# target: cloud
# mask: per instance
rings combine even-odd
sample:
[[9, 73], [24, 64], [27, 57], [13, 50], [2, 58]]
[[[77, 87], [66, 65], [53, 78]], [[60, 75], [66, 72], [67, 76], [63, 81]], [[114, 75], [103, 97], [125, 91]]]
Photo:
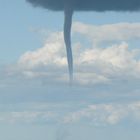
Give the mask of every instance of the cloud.
[[[80, 23], [77, 23], [73, 26], [74, 30], [73, 35], [77, 31], [84, 39], [87, 37], [91, 41], [85, 40], [88, 45], [88, 47], [83, 46], [83, 45], [79, 40], [74, 42], [73, 49], [73, 53], [75, 62], [74, 67], [75, 65], [74, 76], [74, 82], [80, 84], [86, 85], [103, 84], [121, 83], [124, 80], [132, 82], [137, 81], [140, 77], [139, 78], [140, 72], [140, 61], [137, 54], [140, 54], [140, 50], [133, 48], [129, 49], [129, 44], [125, 42], [132, 40], [140, 38], [139, 29], [140, 31], [140, 24], [136, 23], [131, 24], [129, 23], [123, 23], [107, 25], [96, 26], [88, 25]], [[68, 81], [66, 53], [64, 47], [63, 37], [62, 32], [57, 32], [55, 33], [51, 33], [49, 37], [47, 38], [45, 43], [43, 47], [38, 49], [34, 51], [28, 51], [21, 56], [18, 62], [18, 67], [21, 73], [26, 76], [32, 78], [40, 78], [48, 80], [49, 82], [53, 81], [64, 82]], [[103, 47], [97, 47], [93, 46], [93, 43], [88, 42], [96, 42], [96, 41], [103, 44], [104, 41], [112, 42], [112, 44], [107, 44]], [[107, 32], [113, 37], [106, 37]]]
[[[139, 39], [140, 35], [138, 31], [140, 30], [140, 25], [137, 23], [128, 23], [110, 24], [97, 26], [93, 25], [89, 25], [81, 23], [75, 23], [73, 27], [73, 36], [77, 38], [73, 42], [74, 68], [74, 84], [89, 86], [105, 85], [106, 86], [119, 89], [119, 88], [132, 89], [139, 90], [140, 72], [140, 57], [139, 59], [140, 50], [139, 48], [135, 48], [134, 44], [131, 44], [131, 40]], [[43, 47], [32, 51], [28, 51], [21, 55], [17, 63], [17, 64], [7, 66], [2, 68], [0, 72], [1, 76], [0, 81], [0, 86], [11, 85], [18, 85], [21, 83], [18, 81], [22, 81], [22, 84], [32, 84], [36, 82], [39, 83], [48, 84], [65, 84], [69, 82], [68, 77], [67, 66], [67, 62], [65, 49], [62, 32], [53, 32], [48, 35], [46, 39]], [[105, 37], [108, 31], [104, 29], [107, 28], [110, 35], [111, 33], [112, 38]], [[92, 43], [97, 41], [97, 47]], [[118, 32], [120, 37], [117, 38]], [[78, 29], [78, 24], [80, 29], [82, 30]], [[107, 41], [109, 43], [103, 43]], [[98, 45], [100, 43], [103, 45]], [[100, 31], [103, 30], [103, 33]]]
[[78, 33], [86, 38], [90, 41], [91, 41], [95, 48], [97, 44], [97, 48], [99, 44], [103, 44], [102, 45], [106, 43], [120, 41], [130, 41], [135, 40], [140, 38], [140, 24], [138, 23], [120, 23], [112, 24], [100, 25], [100, 26], [84, 24], [79, 22], [75, 22], [73, 26], [73, 31], [76, 33]]
[[4, 111], [0, 110], [0, 124], [44, 124], [42, 125], [51, 124], [60, 124], [64, 126], [66, 125], [77, 124], [88, 124], [94, 126], [106, 126], [122, 124], [127, 121], [128, 125], [131, 124], [140, 123], [140, 101], [136, 101], [119, 102], [111, 103], [113, 102], [105, 103], [95, 103], [95, 104], [87, 102], [75, 102], [77, 103], [72, 102], [68, 102], [62, 101], [64, 102], [54, 103], [38, 103], [30, 104], [32, 103], [25, 104], [27, 103], [20, 104], [16, 104], [13, 106], [9, 106], [9, 109], [4, 109]]
[[64, 123], [81, 123], [83, 122], [90, 123], [90, 125], [115, 125], [127, 120], [127, 121], [132, 122], [140, 122], [140, 118], [139, 120], [140, 114], [140, 102], [136, 102], [132, 103], [127, 103], [121, 104], [117, 103], [99, 104], [95, 104], [87, 106], [89, 107], [83, 108], [81, 110], [69, 113], [68, 115], [64, 117]]
[[64, 9], [69, 7], [74, 10], [77, 11], [136, 11], [140, 10], [140, 4], [139, 0], [131, 1], [133, 0], [125, 0], [119, 1], [121, 0], [116, 1], [108, 0], [105, 1], [101, 0], [66, 0], [68, 1], [62, 0], [30, 0], [26, 0], [36, 6], [40, 6], [47, 9], [63, 11]]
[[49, 66], [55, 65], [59, 67], [64, 66], [68, 63], [67, 62], [65, 55], [67, 54], [65, 52], [62, 32], [57, 32], [59, 33], [53, 33], [48, 37], [44, 46], [45, 47], [40, 48], [35, 51], [29, 51], [25, 53], [25, 54], [20, 57], [19, 63], [22, 65], [24, 65], [24, 64], [30, 68], [38, 66], [51, 65]]
[[57, 119], [55, 118], [57, 118], [53, 112], [33, 111], [18, 111], [16, 112], [0, 112], [0, 123], [9, 123], [11, 124], [24, 123], [30, 124], [37, 123], [35, 124], [40, 123], [51, 123], [56, 121]]

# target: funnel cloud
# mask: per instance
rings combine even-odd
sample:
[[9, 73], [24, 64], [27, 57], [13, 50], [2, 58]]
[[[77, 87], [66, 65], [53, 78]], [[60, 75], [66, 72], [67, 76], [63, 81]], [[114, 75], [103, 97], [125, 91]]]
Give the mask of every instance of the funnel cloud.
[[64, 11], [65, 18], [64, 25], [64, 39], [66, 47], [67, 55], [68, 66], [69, 70], [69, 75], [70, 81], [72, 84], [73, 78], [73, 61], [71, 45], [71, 32], [72, 16], [74, 11], [95, 11], [99, 12], [108, 11], [119, 11], [123, 12], [128, 11], [130, 12], [135, 11], [139, 11], [140, 9], [140, 0], [26, 0], [31, 3], [36, 7], [37, 6], [47, 9], [55, 11]]

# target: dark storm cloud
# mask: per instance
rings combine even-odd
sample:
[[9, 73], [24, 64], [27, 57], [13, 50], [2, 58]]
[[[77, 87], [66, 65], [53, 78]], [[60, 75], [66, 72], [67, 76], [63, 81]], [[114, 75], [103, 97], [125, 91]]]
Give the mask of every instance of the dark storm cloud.
[[75, 11], [135, 11], [140, 10], [140, 0], [26, 0], [36, 6], [40, 6], [45, 8], [48, 9], [62, 11], [64, 10], [66, 6], [69, 7], [70, 7]]

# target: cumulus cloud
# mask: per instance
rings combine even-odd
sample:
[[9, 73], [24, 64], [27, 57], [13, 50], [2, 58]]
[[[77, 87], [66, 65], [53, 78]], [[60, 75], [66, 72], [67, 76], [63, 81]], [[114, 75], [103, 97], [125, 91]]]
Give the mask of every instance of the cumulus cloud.
[[135, 40], [140, 38], [140, 24], [138, 23], [122, 23], [110, 24], [97, 26], [95, 25], [89, 25], [78, 22], [75, 22], [73, 26], [73, 30], [75, 33], [79, 33], [79, 34], [84, 36], [84, 37], [89, 39], [95, 47], [97, 46], [98, 48], [99, 43], [111, 42], [112, 43], [114, 41], [123, 41]]
[[[140, 31], [140, 25], [137, 23], [121, 23], [117, 24], [94, 26], [96, 25], [88, 25], [81, 23], [75, 23], [73, 29], [73, 36], [77, 35], [77, 32], [80, 36], [80, 39], [76, 38], [73, 44], [74, 66], [74, 84], [91, 85], [101, 84], [114, 85], [123, 85], [129, 83], [128, 87], [132, 87], [139, 84], [140, 79], [140, 58], [139, 60], [140, 49], [130, 45], [131, 40], [140, 38], [139, 29]], [[65, 49], [62, 32], [53, 32], [48, 35], [45, 41], [44, 46], [33, 51], [28, 51], [22, 54], [17, 63], [18, 64], [7, 66], [0, 71], [1, 75], [1, 86], [8, 84], [14, 84], [18, 81], [22, 81], [25, 83], [29, 83], [31, 79], [31, 81], [41, 81], [41, 83], [64, 83], [68, 82], [68, 75], [66, 54]], [[102, 43], [102, 45], [95, 46], [92, 42]], [[106, 37], [107, 32], [113, 37]], [[109, 42], [104, 44], [105, 40]], [[104, 29], [108, 27], [108, 31]], [[78, 30], [78, 24], [80, 28]], [[100, 31], [103, 30], [103, 33]], [[86, 41], [83, 43], [82, 41]]]
[[[73, 49], [75, 64], [74, 63], [75, 68], [74, 73], [74, 82], [87, 85], [87, 84], [91, 84], [91, 85], [99, 83], [103, 83], [108, 84], [112, 82], [124, 80], [131, 81], [132, 79], [134, 83], [134, 81], [140, 79], [139, 74], [140, 76], [140, 61], [137, 56], [140, 54], [140, 50], [134, 48], [130, 50], [128, 42], [132, 39], [136, 39], [140, 38], [139, 29], [140, 31], [140, 24], [136, 23], [137, 24], [124, 23], [107, 25], [95, 26], [91, 25], [87, 25], [80, 23], [76, 23], [73, 28], [74, 28], [73, 35], [76, 31], [81, 35], [82, 33], [83, 38], [88, 37], [91, 42], [95, 42], [114, 41], [111, 45], [105, 45], [105, 47], [96, 47], [91, 43], [88, 47], [84, 47], [82, 43], [75, 41], [74, 44]], [[47, 38], [45, 43], [43, 47], [38, 49], [34, 51], [29, 51], [21, 56], [18, 62], [18, 66], [23, 74], [28, 77], [34, 78], [45, 77], [52, 81], [66, 82], [68, 80], [67, 75], [67, 62], [66, 58], [64, 45], [62, 32], [56, 32], [58, 33], [53, 33]], [[107, 32], [112, 35], [110, 37], [106, 36]], [[86, 40], [86, 41], [88, 45], [88, 41]]]
[[34, 51], [29, 51], [24, 54], [20, 57], [19, 63], [24, 66], [25, 65], [29, 68], [41, 66], [48, 65], [52, 66], [55, 65], [59, 67], [64, 66], [67, 64], [66, 56], [65, 52], [62, 32], [57, 32], [59, 33], [52, 33], [47, 39], [44, 46], [43, 47], [38, 49]]

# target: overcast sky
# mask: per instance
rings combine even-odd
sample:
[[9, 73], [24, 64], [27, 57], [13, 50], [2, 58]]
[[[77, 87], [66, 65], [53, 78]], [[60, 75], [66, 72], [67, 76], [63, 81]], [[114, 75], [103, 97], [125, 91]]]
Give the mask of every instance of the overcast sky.
[[0, 35], [1, 39], [0, 44], [0, 139], [7, 140], [58, 140], [93, 140], [119, 140], [139, 140], [140, 134], [140, 89], [139, 85], [140, 81], [140, 28], [140, 12], [126, 13], [107, 12], [103, 13], [91, 12], [76, 12], [73, 17], [72, 36], [72, 44], [74, 60], [74, 83], [72, 87], [69, 86], [67, 65], [65, 47], [63, 39], [63, 12], [54, 12], [38, 8], [34, 8], [28, 3], [23, 0], [17, 0], [13, 3], [8, 0], [1, 0], [0, 11]]

